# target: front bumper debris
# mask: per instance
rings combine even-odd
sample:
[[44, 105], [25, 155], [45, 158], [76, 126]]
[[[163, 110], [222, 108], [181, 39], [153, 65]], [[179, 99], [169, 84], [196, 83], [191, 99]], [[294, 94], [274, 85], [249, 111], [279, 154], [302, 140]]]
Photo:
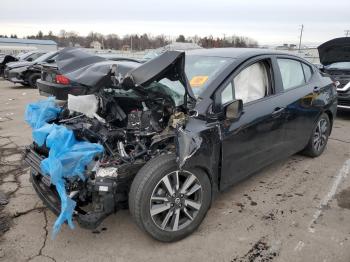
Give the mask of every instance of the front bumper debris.
[[[81, 227], [89, 229], [94, 229], [101, 224], [102, 221], [109, 215], [117, 211], [118, 210], [117, 199], [118, 195], [116, 192], [124, 189], [125, 181], [117, 181], [107, 178], [102, 179], [96, 179], [92, 182], [87, 183], [87, 189], [91, 192], [93, 201], [92, 203], [93, 209], [88, 211], [84, 210], [78, 205], [76, 207], [73, 214], [73, 219], [77, 221]], [[33, 145], [32, 145], [25, 148], [24, 155], [24, 161], [31, 167], [30, 174], [30, 181], [38, 196], [49, 209], [57, 216], [61, 213], [61, 203], [59, 195], [55, 188], [55, 186], [50, 183], [49, 177], [43, 174], [40, 167], [40, 163], [45, 157], [36, 152]], [[102, 187], [104, 190], [100, 191]]]

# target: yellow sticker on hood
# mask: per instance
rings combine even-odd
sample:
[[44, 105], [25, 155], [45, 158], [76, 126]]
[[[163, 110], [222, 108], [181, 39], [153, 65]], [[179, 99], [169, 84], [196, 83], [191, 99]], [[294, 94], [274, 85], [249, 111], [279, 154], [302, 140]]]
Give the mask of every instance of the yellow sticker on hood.
[[194, 76], [190, 81], [190, 82], [191, 87], [200, 87], [205, 84], [205, 83], [208, 79], [208, 76]]

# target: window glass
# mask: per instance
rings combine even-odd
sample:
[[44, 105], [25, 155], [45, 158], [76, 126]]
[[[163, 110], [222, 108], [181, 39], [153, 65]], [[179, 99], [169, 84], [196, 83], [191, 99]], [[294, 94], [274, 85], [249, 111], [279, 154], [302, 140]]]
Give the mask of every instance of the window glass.
[[278, 61], [279, 68], [281, 73], [284, 90], [287, 90], [301, 85], [305, 83], [305, 80], [301, 62], [295, 60], [289, 59], [277, 59]]
[[306, 83], [307, 82], [311, 79], [312, 75], [312, 71], [310, 67], [310, 66], [307, 65], [303, 63], [302, 64], [305, 76]]
[[36, 60], [38, 58], [44, 54], [46, 53], [35, 53], [33, 54], [26, 59], [31, 58], [32, 58], [32, 61]]
[[233, 93], [233, 89], [231, 81], [226, 87], [221, 94], [221, 104], [223, 105], [234, 100]]
[[246, 103], [260, 99], [268, 95], [269, 80], [267, 71], [266, 66], [263, 62], [258, 62], [242, 70], [234, 79], [235, 99], [241, 99], [245, 103]]
[[37, 63], [44, 62], [49, 59], [53, 57], [53, 54], [54, 56], [56, 52], [54, 51], [50, 52], [45, 54], [43, 54], [36, 59], [35, 62]]

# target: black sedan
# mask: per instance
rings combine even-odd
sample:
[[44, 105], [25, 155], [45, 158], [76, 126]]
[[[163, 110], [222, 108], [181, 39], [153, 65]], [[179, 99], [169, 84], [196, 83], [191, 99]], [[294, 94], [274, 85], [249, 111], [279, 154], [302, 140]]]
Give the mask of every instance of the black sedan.
[[[322, 75], [316, 67], [299, 57], [273, 51], [256, 49], [202, 49], [185, 53], [174, 51], [167, 52], [142, 65], [135, 64], [127, 73], [121, 75], [118, 67], [98, 69], [92, 58], [79, 60], [80, 55], [70, 51], [59, 54], [58, 61], [61, 65], [61, 72], [73, 81], [96, 87], [94, 95], [70, 97], [59, 115], [49, 122], [72, 131], [78, 141], [88, 141], [102, 145], [105, 151], [84, 168], [84, 182], [77, 177], [66, 179], [66, 193], [76, 205], [74, 216], [81, 226], [92, 228], [100, 224], [105, 217], [128, 205], [131, 214], [139, 227], [156, 239], [169, 242], [181, 239], [191, 234], [200, 225], [217, 193], [235, 184], [272, 163], [300, 152], [311, 157], [318, 157], [325, 150], [337, 109], [337, 92], [332, 80]], [[60, 209], [60, 201], [48, 170], [44, 175], [39, 165], [41, 160], [50, 157], [50, 144], [35, 143], [26, 149], [25, 159], [31, 166], [31, 180], [39, 196], [54, 213], [67, 212]], [[63, 153], [62, 160], [55, 158], [50, 160], [62, 164], [62, 169], [72, 168], [71, 162]], [[57, 133], [49, 134], [51, 141], [57, 141]], [[73, 155], [77, 157], [80, 152], [74, 151]]]

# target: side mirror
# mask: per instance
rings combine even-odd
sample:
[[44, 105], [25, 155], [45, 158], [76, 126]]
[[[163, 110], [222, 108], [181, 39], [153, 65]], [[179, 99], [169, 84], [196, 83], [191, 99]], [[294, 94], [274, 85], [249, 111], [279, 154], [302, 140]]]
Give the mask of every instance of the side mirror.
[[224, 109], [225, 115], [226, 120], [236, 120], [240, 118], [243, 112], [243, 101], [241, 100], [236, 100], [226, 105]]
[[33, 58], [28, 58], [27, 60], [28, 62], [32, 62], [33, 60]]
[[50, 59], [45, 62], [49, 63], [50, 63], [50, 64], [55, 62], [55, 60], [54, 59]]

